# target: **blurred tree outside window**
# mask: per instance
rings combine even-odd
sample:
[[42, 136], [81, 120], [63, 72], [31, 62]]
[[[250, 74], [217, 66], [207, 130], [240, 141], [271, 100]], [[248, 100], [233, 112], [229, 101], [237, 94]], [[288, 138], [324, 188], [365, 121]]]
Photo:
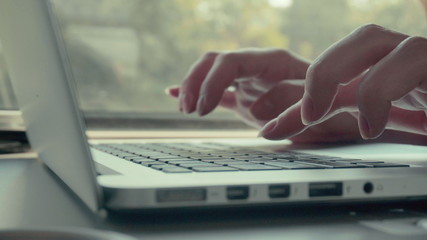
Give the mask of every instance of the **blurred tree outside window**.
[[[76, 81], [81, 108], [86, 112], [115, 113], [163, 113], [171, 115], [178, 114], [176, 101], [165, 94], [164, 90], [167, 86], [179, 84], [193, 62], [205, 52], [215, 50], [234, 50], [242, 48], [258, 47], [265, 48], [269, 47], [289, 49], [309, 59], [313, 59], [333, 43], [346, 35], [359, 26], [368, 23], [374, 23], [412, 35], [427, 36], [426, 20], [420, 3], [416, 0], [246, 0], [70, 0], [53, 0], [60, 22]], [[12, 95], [7, 93], [10, 89], [0, 47], [0, 109], [17, 108]]]

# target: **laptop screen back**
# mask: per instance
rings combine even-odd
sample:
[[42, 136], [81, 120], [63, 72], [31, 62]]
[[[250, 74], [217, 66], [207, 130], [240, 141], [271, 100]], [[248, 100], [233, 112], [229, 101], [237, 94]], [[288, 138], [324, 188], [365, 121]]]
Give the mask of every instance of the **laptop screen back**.
[[50, 2], [42, 0], [24, 1], [5, 0], [0, 2], [0, 27], [4, 53], [20, 109], [21, 109], [31, 146], [39, 154], [40, 158], [93, 210], [99, 209], [100, 191], [95, 178], [94, 165], [89, 153], [87, 142], [83, 131], [84, 125], [76, 105], [71, 76], [67, 62], [67, 57], [64, 53], [64, 47], [57, 32], [57, 26], [53, 17]]

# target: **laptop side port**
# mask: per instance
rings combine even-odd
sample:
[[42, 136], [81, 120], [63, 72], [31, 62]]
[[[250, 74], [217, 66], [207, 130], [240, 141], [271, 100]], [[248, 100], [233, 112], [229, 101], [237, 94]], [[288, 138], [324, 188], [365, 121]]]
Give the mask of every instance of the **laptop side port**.
[[286, 198], [290, 196], [290, 185], [286, 184], [281, 184], [279, 185], [270, 185], [268, 189], [268, 193], [270, 198]]
[[207, 197], [207, 193], [206, 189], [202, 188], [183, 188], [181, 189], [165, 189], [157, 190], [156, 194], [156, 198], [157, 202], [161, 203], [176, 202], [185, 202], [189, 201], [194, 202], [201, 201], [205, 201]]
[[321, 182], [317, 183], [309, 183], [309, 196], [312, 197], [319, 197], [338, 196], [342, 196], [343, 194], [343, 186], [342, 182]]
[[227, 187], [226, 191], [226, 195], [228, 200], [243, 200], [248, 199], [249, 195], [249, 187], [247, 186], [235, 186], [231, 187]]
[[368, 194], [372, 193], [374, 189], [374, 185], [370, 182], [368, 182], [363, 185], [363, 189], [366, 194]]

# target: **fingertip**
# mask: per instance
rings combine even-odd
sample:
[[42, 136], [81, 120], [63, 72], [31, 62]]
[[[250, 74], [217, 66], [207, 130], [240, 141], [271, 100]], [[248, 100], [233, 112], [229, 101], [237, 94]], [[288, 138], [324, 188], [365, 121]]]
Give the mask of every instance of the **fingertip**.
[[204, 95], [199, 96], [195, 109], [197, 112], [199, 116], [204, 116], [210, 113], [220, 104], [221, 98], [219, 99], [216, 98], [216, 96], [213, 96], [204, 94]]
[[180, 90], [179, 92], [179, 87], [175, 86], [170, 86], [172, 87], [168, 87], [164, 90], [165, 94], [166, 94], [175, 98], [178, 98], [179, 96]]
[[367, 119], [362, 115], [364, 114], [359, 114], [358, 125], [359, 123], [359, 129], [361, 136], [364, 140], [368, 140], [371, 139], [371, 128], [369, 123]]
[[278, 123], [278, 119], [276, 118], [264, 125], [264, 126], [260, 131], [258, 135], [258, 137], [263, 137], [267, 139], [270, 139], [271, 136]]
[[205, 96], [203, 95], [201, 96], [200, 96], [197, 102], [196, 106], [196, 110], [199, 116], [203, 116], [207, 115], [210, 111], [208, 111], [206, 104], [207, 104], [207, 100]]
[[[320, 121], [325, 115], [328, 110], [322, 110], [326, 108], [320, 103], [320, 101], [314, 100], [312, 96], [310, 96], [310, 94], [305, 93], [302, 99], [301, 106], [301, 122], [306, 126], [314, 124]], [[327, 99], [321, 99], [321, 101], [324, 101]]]
[[389, 121], [391, 107], [392, 105], [390, 100], [386, 100], [381, 94], [375, 94], [375, 92], [363, 92], [359, 94], [358, 103], [359, 113], [358, 117], [359, 129], [362, 138], [367, 139], [374, 139], [379, 137], [384, 131]]
[[358, 122], [359, 124], [359, 129], [361, 136], [364, 140], [375, 139], [379, 137], [384, 131], [387, 120], [386, 119], [383, 123], [376, 121], [376, 122], [371, 120], [364, 115], [365, 114], [360, 113]]
[[183, 92], [180, 96], [180, 105], [182, 108], [184, 113], [190, 114], [194, 112], [196, 109], [195, 105], [194, 100], [195, 99], [193, 95], [188, 92], [184, 93]]
[[307, 94], [304, 94], [302, 101], [301, 108], [301, 119], [303, 124], [307, 126], [308, 125], [310, 125], [313, 121], [317, 120], [313, 118], [313, 113], [314, 107], [312, 98]]

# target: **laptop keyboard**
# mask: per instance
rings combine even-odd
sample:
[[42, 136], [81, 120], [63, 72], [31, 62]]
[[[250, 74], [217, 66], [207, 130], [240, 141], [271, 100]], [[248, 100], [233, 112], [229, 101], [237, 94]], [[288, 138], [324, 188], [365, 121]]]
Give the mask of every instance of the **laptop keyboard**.
[[278, 170], [321, 169], [362, 168], [410, 167], [406, 164], [387, 163], [379, 161], [366, 161], [358, 159], [354, 159], [310, 154], [292, 151], [276, 153], [262, 151], [214, 143], [145, 143], [143, 144], [100, 144], [92, 145], [93, 148], [105, 152], [134, 163], [167, 173], [215, 172], [246, 171], [269, 171]]

